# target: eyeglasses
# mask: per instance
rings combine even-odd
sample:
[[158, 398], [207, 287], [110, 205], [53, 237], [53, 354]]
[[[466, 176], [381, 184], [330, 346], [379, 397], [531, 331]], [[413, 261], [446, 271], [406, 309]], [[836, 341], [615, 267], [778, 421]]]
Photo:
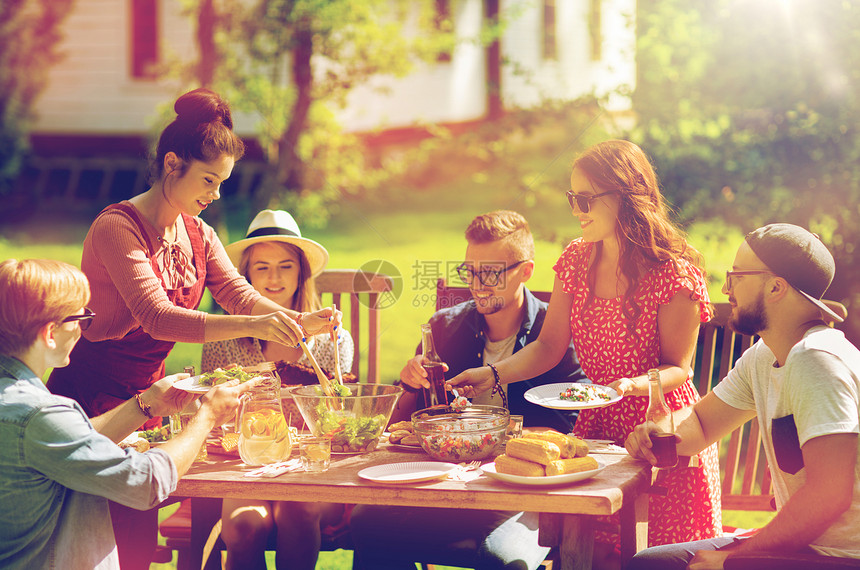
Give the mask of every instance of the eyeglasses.
[[571, 208], [574, 208], [574, 204], [582, 213], [589, 213], [591, 206], [591, 201], [604, 196], [617, 193], [617, 191], [610, 191], [591, 195], [583, 194], [576, 194], [571, 191], [567, 191], [566, 194]]
[[81, 330], [87, 330], [91, 324], [94, 317], [95, 313], [88, 308], [84, 308], [84, 314], [78, 315], [73, 315], [62, 319], [61, 323], [73, 322], [77, 321], [79, 324]]
[[521, 260], [501, 269], [484, 268], [477, 272], [471, 267], [463, 263], [455, 268], [460, 278], [467, 286], [471, 286], [476, 276], [481, 284], [488, 287], [496, 287], [500, 282], [501, 276], [510, 270], [516, 268], [527, 260]]
[[738, 271], [726, 271], [726, 289], [731, 291], [732, 287], [732, 278], [737, 276], [752, 275], [765, 274], [776, 275], [772, 272], [767, 270], [742, 270]]

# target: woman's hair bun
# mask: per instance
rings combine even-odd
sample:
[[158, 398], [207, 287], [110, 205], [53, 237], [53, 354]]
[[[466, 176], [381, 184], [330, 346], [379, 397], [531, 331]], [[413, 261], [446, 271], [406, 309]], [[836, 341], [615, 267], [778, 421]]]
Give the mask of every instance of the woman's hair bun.
[[220, 121], [229, 129], [233, 129], [233, 124], [229, 106], [217, 93], [205, 88], [198, 88], [179, 97], [174, 105], [174, 109], [177, 114], [177, 122], [195, 125]]

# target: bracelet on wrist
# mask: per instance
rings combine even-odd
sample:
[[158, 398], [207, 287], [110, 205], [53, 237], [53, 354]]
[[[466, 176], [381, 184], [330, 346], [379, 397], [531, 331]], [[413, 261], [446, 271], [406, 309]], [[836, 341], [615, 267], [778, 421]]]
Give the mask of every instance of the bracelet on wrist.
[[502, 401], [504, 408], [508, 409], [508, 404], [506, 395], [503, 387], [500, 380], [500, 376], [496, 367], [492, 364], [488, 364], [488, 365], [492, 372], [494, 377], [494, 385], [492, 391], [493, 394], [498, 394]]
[[153, 419], [154, 417], [151, 410], [151, 406], [144, 403], [140, 394], [135, 394], [135, 399], [140, 410], [148, 419]]

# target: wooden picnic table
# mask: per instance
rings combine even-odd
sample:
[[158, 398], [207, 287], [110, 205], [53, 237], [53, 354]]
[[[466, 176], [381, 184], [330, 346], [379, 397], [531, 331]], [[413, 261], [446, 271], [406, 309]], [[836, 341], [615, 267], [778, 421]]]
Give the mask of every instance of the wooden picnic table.
[[[246, 467], [240, 460], [211, 455], [209, 461], [195, 464], [179, 483], [174, 496], [197, 498], [227, 498], [284, 501], [313, 501], [422, 507], [440, 507], [540, 512], [540, 539], [542, 546], [558, 546], [563, 570], [591, 568], [594, 516], [620, 513], [622, 559], [625, 564], [634, 553], [647, 546], [648, 491], [651, 481], [651, 467], [647, 463], [633, 460], [625, 455], [594, 455], [606, 467], [593, 478], [568, 485], [551, 487], [513, 485], [494, 480], [483, 474], [470, 480], [443, 479], [421, 483], [389, 484], [372, 482], [358, 476], [359, 471], [368, 467], [387, 464], [431, 460], [423, 453], [397, 451], [385, 443], [372, 453], [356, 455], [333, 455], [330, 469], [321, 473], [291, 472], [272, 478], [244, 476], [253, 468]], [[203, 552], [201, 543], [192, 545], [192, 552]]]

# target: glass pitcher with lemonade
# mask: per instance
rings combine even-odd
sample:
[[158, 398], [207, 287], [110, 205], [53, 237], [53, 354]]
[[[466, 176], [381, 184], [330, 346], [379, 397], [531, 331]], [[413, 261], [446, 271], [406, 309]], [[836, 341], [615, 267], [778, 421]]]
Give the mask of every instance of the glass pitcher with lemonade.
[[258, 383], [241, 397], [237, 413], [237, 428], [239, 432], [238, 450], [240, 457], [245, 464], [251, 466], [259, 466], [284, 461], [290, 456], [292, 444], [291, 437], [281, 406], [280, 387], [277, 377], [266, 375], [254, 382]]

